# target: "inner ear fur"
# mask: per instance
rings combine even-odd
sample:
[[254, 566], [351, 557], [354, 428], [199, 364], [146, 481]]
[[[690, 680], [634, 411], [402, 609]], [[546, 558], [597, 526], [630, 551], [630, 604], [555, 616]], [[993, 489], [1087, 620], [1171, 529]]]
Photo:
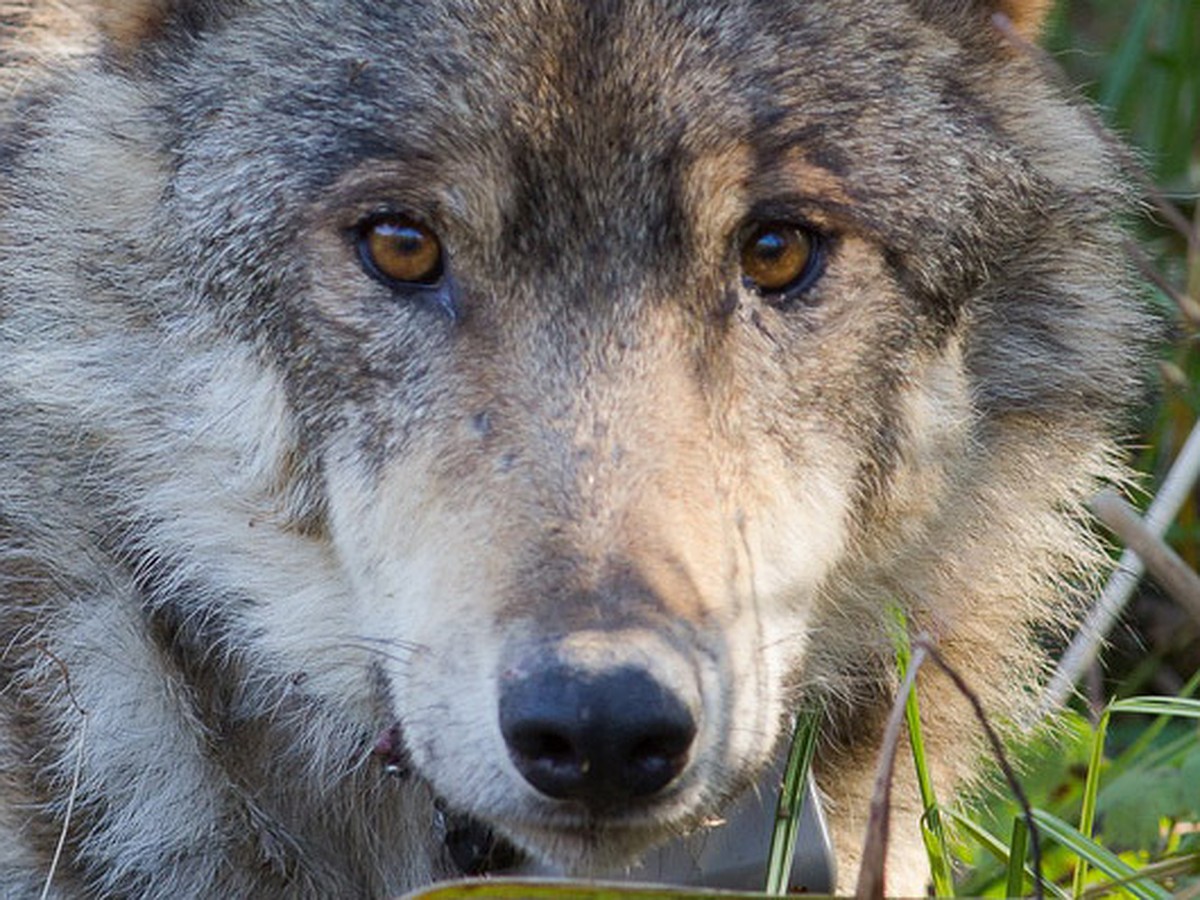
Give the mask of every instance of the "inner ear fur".
[[1019, 33], [1030, 39], [1037, 38], [1046, 19], [1053, 6], [1054, 0], [998, 0], [994, 3], [997, 12], [1001, 13], [1010, 19]]
[[981, 30], [996, 31], [988, 17], [997, 13], [1004, 15], [1011, 21], [1016, 31], [1026, 39], [1036, 40], [1054, 4], [1054, 0], [909, 0], [926, 20], [953, 30], [976, 34]]

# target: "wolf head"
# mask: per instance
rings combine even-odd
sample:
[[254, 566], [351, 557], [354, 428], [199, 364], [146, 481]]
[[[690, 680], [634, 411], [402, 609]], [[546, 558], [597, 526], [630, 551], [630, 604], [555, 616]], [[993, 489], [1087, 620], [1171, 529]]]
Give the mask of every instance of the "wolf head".
[[[710, 814], [769, 759], [795, 690], [825, 691], [848, 702], [887, 665], [877, 620], [890, 599], [940, 628], [988, 620], [988, 589], [1008, 622], [1037, 616], [1070, 531], [1058, 509], [1074, 504], [1103, 467], [1136, 315], [1123, 309], [1113, 213], [1121, 194], [1084, 118], [987, 21], [998, 10], [1033, 34], [1044, 2], [523, 0], [405, 3], [162, 0], [102, 5], [100, 64], [76, 77], [74, 128], [46, 150], [49, 191], [13, 215], [44, 230], [47, 220], [83, 265], [40, 263], [39, 276], [82, 299], [59, 328], [94, 350], [77, 401], [119, 472], [146, 471], [113, 502], [128, 524], [121, 551], [205, 583], [222, 610], [175, 614], [220, 620], [280, 672], [305, 672], [305, 691], [366, 734], [398, 724], [416, 772], [454, 807], [492, 824], [533, 852], [579, 870], [613, 863]], [[59, 365], [43, 345], [38, 373]]]

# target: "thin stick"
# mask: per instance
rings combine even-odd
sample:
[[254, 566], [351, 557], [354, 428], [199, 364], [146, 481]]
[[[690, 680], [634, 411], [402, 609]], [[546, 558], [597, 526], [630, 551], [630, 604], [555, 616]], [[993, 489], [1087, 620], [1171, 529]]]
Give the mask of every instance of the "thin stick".
[[924, 651], [951, 680], [962, 695], [969, 701], [1001, 768], [1009, 787], [1020, 806], [1027, 825], [1032, 869], [1034, 873], [1034, 894], [1037, 900], [1044, 900], [1044, 891], [1039, 834], [1031, 806], [1008, 760], [1001, 741], [991, 725], [978, 697], [956, 670], [948, 664], [926, 636], [918, 636], [913, 644]]
[[858, 900], [882, 900], [884, 893], [884, 875], [888, 837], [891, 785], [900, 731], [906, 716], [907, 698], [912, 690], [917, 674], [927, 654], [927, 645], [919, 642], [912, 654], [907, 673], [894, 702], [886, 727], [871, 800], [868, 826], [855, 894]]
[[1105, 489], [1094, 498], [1089, 506], [1099, 519], [1130, 549], [1137, 553], [1152, 576], [1167, 593], [1200, 624], [1200, 577], [1162, 539], [1147, 528], [1134, 509], [1113, 491]]
[[[1081, 675], [1094, 661], [1106, 636], [1120, 615], [1144, 572], [1144, 564], [1136, 552], [1126, 550], [1098, 600], [1063, 656], [1039, 703], [1036, 714], [1037, 720], [1062, 707]], [[1200, 475], [1200, 421], [1193, 428], [1143, 519], [1143, 524], [1155, 536], [1161, 537], [1179, 512]]]

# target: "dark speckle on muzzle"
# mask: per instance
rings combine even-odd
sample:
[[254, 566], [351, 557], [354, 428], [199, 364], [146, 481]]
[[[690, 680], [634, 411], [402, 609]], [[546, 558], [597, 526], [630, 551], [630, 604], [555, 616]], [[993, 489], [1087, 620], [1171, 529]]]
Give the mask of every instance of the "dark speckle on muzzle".
[[499, 709], [501, 730], [514, 764], [529, 784], [549, 798], [582, 802], [593, 812], [601, 812], [660, 792], [684, 770], [697, 729], [692, 713], [682, 700], [641, 667], [625, 666], [603, 673], [585, 672], [560, 664], [552, 664], [503, 683]]

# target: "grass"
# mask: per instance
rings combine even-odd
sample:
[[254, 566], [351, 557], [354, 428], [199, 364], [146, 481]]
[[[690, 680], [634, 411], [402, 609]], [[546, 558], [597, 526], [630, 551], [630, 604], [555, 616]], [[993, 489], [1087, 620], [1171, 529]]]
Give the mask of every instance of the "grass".
[[[1076, 727], [1074, 744], [1061, 742], [1070, 732], [1053, 735], [1051, 741], [1060, 752], [1045, 754], [1042, 761], [1087, 758], [1078, 793], [1056, 789], [1042, 794], [1051, 807], [1017, 808], [1007, 796], [992, 813], [993, 831], [985, 825], [986, 816], [939, 808], [931, 792], [925, 795], [926, 821], [947, 821], [956, 827], [958, 858], [969, 865], [970, 874], [961, 891], [970, 896], [1023, 896], [1031, 879], [1039, 896], [1045, 887], [1057, 897], [1081, 898], [1095, 894], [1121, 893], [1143, 900], [1167, 900], [1175, 889], [1200, 889], [1200, 840], [1190, 847], [1175, 839], [1181, 823], [1200, 836], [1200, 728], [1193, 724], [1177, 737], [1167, 737], [1169, 727], [1176, 719], [1200, 724], [1200, 701], [1185, 697], [1138, 697], [1111, 702], [1093, 727]], [[1156, 719], [1132, 744], [1111, 762], [1106, 756], [1108, 730], [1113, 716], [1152, 715]], [[1129, 828], [1131, 813], [1150, 811], [1153, 827], [1123, 852], [1096, 838], [1098, 811], [1103, 810], [1118, 836]], [[955, 888], [936, 875], [948, 869], [947, 843], [940, 831], [936, 839], [926, 839], [935, 897], [953, 897]], [[902, 700], [909, 711], [910, 744], [920, 784], [930, 783], [916, 702], [911, 694]], [[1050, 867], [1042, 867], [1040, 855], [1033, 870], [1029, 865], [1030, 828], [1036, 828], [1045, 846], [1054, 851]], [[897, 658], [905, 668], [909, 653], [907, 640], [897, 638]], [[1165, 798], [1145, 789], [1147, 784], [1163, 782], [1162, 774], [1168, 774]], [[981, 864], [980, 851], [992, 857], [991, 867]], [[1121, 778], [1138, 790], [1121, 792]], [[1198, 674], [1186, 688], [1193, 691], [1200, 683]], [[1009, 841], [1000, 838], [1007, 821]], [[1010, 780], [1009, 762], [1001, 758]], [[1069, 767], [1058, 774], [1073, 777]]]
[[[1046, 754], [1046, 736], [1035, 739], [1024, 751], [1042, 773], [1032, 772], [1031, 779], [1040, 780], [1041, 807], [1034, 810], [1034, 819], [1047, 844], [1045, 873], [1057, 896], [1079, 898], [1098, 894], [1119, 893], [1148, 900], [1164, 900], [1173, 891], [1200, 890], [1200, 832], [1195, 829], [1200, 817], [1200, 727], [1200, 702], [1186, 697], [1141, 697], [1111, 702], [1094, 727], [1075, 719], [1052, 739], [1058, 752]], [[960, 842], [957, 848], [969, 871], [959, 889], [976, 896], [1017, 896], [1014, 872], [1023, 869], [1024, 856], [1019, 828], [1007, 844], [999, 837], [1008, 822], [1022, 822], [1012, 802], [993, 799], [993, 806], [968, 816], [957, 810], [950, 815]], [[1108, 740], [1111, 725], [1120, 717], [1154, 715], [1151, 725], [1139, 721], [1140, 737], [1114, 753]], [[1048, 758], [1068, 763], [1048, 779]], [[1082, 772], [1074, 764], [1086, 758]]]
[[[905, 701], [905, 715], [911, 752], [916, 770], [920, 795], [925, 813], [920, 823], [923, 841], [929, 860], [934, 893], [940, 897], [954, 897], [953, 875], [946, 837], [925, 750], [918, 696], [916, 690], [910, 691]], [[893, 642], [899, 674], [904, 678], [912, 664], [912, 651], [907, 627], [902, 610], [893, 607]]]
[[787, 895], [801, 817], [807, 777], [814, 757], [819, 731], [820, 714], [804, 710], [797, 718], [777, 808], [776, 819], [768, 854], [767, 874], [764, 892], [771, 896]]

